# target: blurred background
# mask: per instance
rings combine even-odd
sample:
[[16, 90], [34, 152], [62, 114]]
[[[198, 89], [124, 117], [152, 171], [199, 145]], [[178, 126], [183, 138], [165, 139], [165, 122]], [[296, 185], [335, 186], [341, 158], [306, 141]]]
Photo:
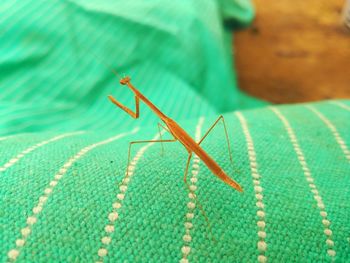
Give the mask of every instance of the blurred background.
[[274, 103], [290, 103], [345, 98], [350, 98], [350, 30], [344, 25], [348, 23], [350, 28], [350, 9], [346, 9], [346, 1], [349, 6], [350, 1], [338, 0], [329, 1], [325, 0], [292, 1], [284, 0], [253, 0], [256, 10], [256, 17], [252, 25], [247, 29], [237, 31], [234, 35], [235, 65], [238, 73], [238, 83], [241, 89], [252, 95]]
[[[240, 110], [263, 107], [270, 103], [295, 103], [350, 98], [350, 31], [344, 24], [350, 24], [350, 0], [327, 1], [323, 0], [293, 1], [253, 0], [179, 1], [175, 2], [134, 0], [126, 2], [121, 0], [70, 0], [36, 1], [32, 0], [14, 1], [7, 0], [0, 3], [0, 136], [22, 132], [114, 129], [120, 126], [136, 125], [124, 112], [116, 110], [106, 97], [111, 94], [125, 105], [131, 106], [134, 102], [133, 96], [118, 84], [118, 78], [112, 74], [109, 68], [130, 75], [135, 86], [165, 113], [179, 121]], [[157, 120], [152, 112], [144, 110], [140, 121], [144, 124], [152, 124]]]

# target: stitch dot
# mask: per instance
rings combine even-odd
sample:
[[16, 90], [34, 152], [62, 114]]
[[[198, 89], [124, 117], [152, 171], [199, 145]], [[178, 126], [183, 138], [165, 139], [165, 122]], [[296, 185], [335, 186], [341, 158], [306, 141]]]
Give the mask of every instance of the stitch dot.
[[117, 212], [113, 212], [108, 215], [109, 220], [113, 222], [117, 220], [119, 215], [118, 214]]
[[263, 239], [266, 238], [266, 232], [264, 231], [258, 231], [258, 236]]
[[188, 208], [190, 209], [194, 209], [195, 207], [195, 203], [191, 202], [190, 201], [187, 205]]
[[327, 212], [323, 211], [322, 212], [321, 210], [320, 215], [325, 218], [326, 216], [327, 218]]
[[256, 162], [256, 157], [252, 155], [252, 152], [249, 157], [249, 160], [252, 162]]
[[114, 202], [112, 206], [114, 207], [112, 208], [118, 209], [122, 206], [121, 205], [119, 202], [115, 202], [115, 204]]
[[182, 249], [181, 248], [183, 254], [188, 255], [190, 252], [191, 248], [188, 246], [183, 246]]
[[261, 183], [259, 181], [254, 179], [253, 182], [254, 185], [257, 186]]
[[130, 182], [130, 178], [129, 177], [125, 177], [123, 180], [124, 185], [125, 184], [128, 184]]
[[50, 186], [55, 187], [56, 186], [58, 182], [54, 180], [50, 182]]
[[262, 255], [260, 255], [258, 256], [258, 260], [260, 263], [264, 263], [268, 261], [267, 260], [266, 256]]
[[187, 242], [191, 242], [191, 238], [192, 239], [190, 235], [184, 235], [183, 238], [184, 241]]
[[198, 186], [192, 185], [190, 187], [191, 192], [192, 191], [196, 191], [197, 187]]
[[21, 153], [16, 156], [19, 158], [21, 158], [25, 156], [23, 153]]
[[70, 159], [70, 160], [62, 166], [64, 167], [60, 169], [66, 168], [70, 168], [72, 165], [74, 161], [74, 159]]
[[27, 223], [28, 225], [32, 225], [36, 223], [37, 219], [37, 218], [32, 216], [27, 218]]
[[264, 208], [264, 204], [260, 201], [259, 200], [256, 204], [256, 206], [260, 208]]
[[11, 163], [7, 163], [3, 166], [6, 168], [8, 168], [12, 166], [12, 164]]
[[9, 160], [9, 163], [13, 164], [17, 162], [19, 159], [18, 158], [14, 158], [14, 159]]
[[16, 240], [16, 244], [19, 248], [20, 247], [24, 246], [25, 242], [25, 240], [23, 239], [18, 239]]
[[253, 173], [254, 173], [258, 174], [257, 165], [256, 163], [252, 163], [250, 168], [252, 172]]
[[330, 221], [326, 219], [323, 219], [322, 222], [324, 226], [328, 227], [330, 225]]
[[61, 174], [56, 174], [54, 178], [57, 180], [59, 180], [64, 176]]
[[46, 196], [43, 196], [39, 197], [39, 202], [43, 204], [44, 203], [46, 202], [48, 197]]
[[263, 221], [258, 221], [257, 223], [258, 227], [263, 228], [265, 227], [265, 222]]
[[198, 175], [198, 171], [196, 170], [192, 170], [191, 172], [194, 176]]
[[26, 227], [21, 230], [21, 234], [25, 237], [29, 235], [31, 231], [32, 230], [28, 227]]
[[188, 196], [190, 199], [194, 199], [195, 198], [195, 194], [193, 193], [189, 193]]
[[8, 252], [8, 257], [13, 260], [14, 260], [18, 257], [19, 253], [19, 250], [15, 249], [13, 249]]
[[101, 241], [103, 244], [107, 245], [111, 242], [111, 238], [106, 236], [102, 238]]
[[42, 207], [41, 206], [37, 206], [33, 208], [33, 213], [36, 214], [40, 213], [42, 211]]
[[312, 193], [316, 195], [318, 195], [319, 194], [318, 190], [314, 189], [312, 189]]
[[327, 252], [329, 256], [330, 256], [334, 257], [336, 254], [336, 253], [333, 249], [329, 249]]
[[188, 259], [184, 258], [183, 257], [180, 261], [180, 263], [189, 263]]
[[185, 228], [189, 229], [193, 227], [193, 224], [190, 222], [185, 222]]
[[311, 183], [314, 181], [313, 178], [309, 177], [307, 177], [306, 180]]
[[257, 216], [258, 216], [262, 218], [266, 215], [265, 214], [263, 211], [257, 211]]
[[331, 236], [332, 235], [332, 231], [329, 229], [325, 229], [324, 232], [327, 236]]
[[263, 199], [263, 195], [261, 194], [256, 194], [255, 196], [257, 197], [255, 198], [261, 201]]
[[123, 200], [125, 196], [124, 194], [118, 194], [117, 197], [119, 200]]
[[76, 155], [77, 158], [79, 158], [85, 154], [81, 152], [78, 152]]
[[257, 245], [258, 245], [258, 249], [261, 251], [266, 251], [267, 247], [267, 246], [266, 242], [262, 241], [259, 241]]
[[105, 227], [105, 231], [108, 233], [110, 233], [114, 232], [114, 226], [112, 225], [108, 225]]
[[0, 170], [0, 172], [5, 171], [7, 169], [3, 167], [1, 167]]
[[308, 176], [306, 177], [311, 178], [313, 182], [313, 177], [312, 179], [311, 177], [311, 172], [310, 171], [306, 171], [304, 172], [305, 176]]
[[194, 214], [192, 213], [187, 213], [186, 216], [188, 219], [193, 219], [194, 218]]
[[127, 188], [127, 186], [123, 185], [122, 184], [119, 188], [121, 192], [126, 192]]
[[325, 207], [323, 203], [319, 202], [318, 205], [319, 208], [321, 209], [325, 209]]
[[253, 168], [251, 168], [252, 172], [252, 177], [255, 179], [259, 179], [260, 177], [261, 176], [257, 173], [257, 169]]
[[334, 241], [330, 239], [327, 239], [326, 242], [327, 245], [331, 247], [334, 246]]
[[311, 183], [309, 184], [310, 188], [314, 188], [315, 190], [316, 186], [313, 184]]
[[106, 256], [108, 252], [105, 248], [102, 248], [98, 250], [98, 254], [101, 258], [102, 257]]
[[195, 183], [199, 180], [197, 178], [193, 177], [189, 180], [193, 183]]
[[302, 156], [300, 156], [299, 159], [299, 161], [301, 165], [306, 167], [307, 164], [306, 163], [304, 160], [301, 160]]
[[260, 186], [256, 186], [255, 185], [254, 190], [259, 193], [260, 192], [262, 192], [262, 187]]
[[322, 200], [322, 199], [319, 195], [315, 195], [314, 198], [316, 201], [321, 202]]
[[46, 188], [44, 191], [44, 193], [48, 195], [52, 193], [52, 189], [50, 188]]
[[65, 168], [60, 168], [59, 170], [59, 174], [63, 174], [62, 175], [66, 173], [67, 171], [67, 169]]

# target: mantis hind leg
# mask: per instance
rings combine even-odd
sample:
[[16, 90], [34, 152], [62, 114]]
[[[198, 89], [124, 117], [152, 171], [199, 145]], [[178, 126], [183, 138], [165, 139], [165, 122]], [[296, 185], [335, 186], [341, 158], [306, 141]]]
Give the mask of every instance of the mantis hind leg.
[[[161, 140], [162, 140], [162, 135], [161, 128], [163, 128], [163, 129], [171, 134], [174, 140], [176, 140], [176, 139], [172, 134], [167, 127], [165, 127], [160, 123], [158, 121], [158, 129]], [[161, 154], [163, 157], [164, 153], [164, 147], [162, 142], [161, 144]]]
[[132, 145], [136, 144], [147, 143], [158, 143], [169, 142], [173, 142], [178, 141], [175, 139], [171, 139], [173, 140], [147, 140], [137, 141], [133, 141], [129, 143], [128, 154], [128, 158], [127, 167], [126, 176], [128, 176], [130, 163], [131, 151]]
[[184, 177], [184, 182], [190, 194], [195, 202], [204, 218], [206, 222], [211, 236], [213, 241], [216, 242], [216, 240], [212, 232], [212, 228], [207, 215], [202, 205], [199, 201], [196, 194], [195, 193], [191, 188], [187, 181], [187, 177], [190, 161], [192, 157], [193, 153], [191, 152], [189, 152], [189, 154], [186, 165]]
[[231, 163], [233, 163], [232, 155], [231, 150], [230, 143], [226, 126], [224, 118], [221, 114], [219, 117], [214, 123], [208, 130], [202, 138], [198, 143], [199, 146], [203, 141], [209, 134], [212, 130], [219, 122], [221, 120], [222, 120], [224, 127], [225, 134], [227, 143], [228, 149], [229, 154]]
[[189, 154], [186, 165], [184, 176], [184, 181], [187, 186], [187, 175], [189, 167], [190, 161], [192, 156], [192, 152], [189, 152]]

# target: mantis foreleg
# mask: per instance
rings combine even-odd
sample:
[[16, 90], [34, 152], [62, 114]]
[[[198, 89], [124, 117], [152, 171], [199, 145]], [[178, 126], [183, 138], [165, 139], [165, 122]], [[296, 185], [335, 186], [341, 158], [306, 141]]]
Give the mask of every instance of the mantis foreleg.
[[111, 100], [112, 104], [113, 103], [120, 108], [130, 115], [132, 117], [136, 119], [139, 117], [139, 99], [136, 95], [135, 98], [136, 112], [134, 112], [130, 109], [119, 102], [110, 95], [110, 96], [107, 97]]
[[144, 143], [151, 143], [151, 142], [155, 143], [160, 142], [160, 143], [167, 142], [173, 142], [177, 141], [177, 139], [174, 139], [170, 140], [150, 140], [138, 141], [134, 141], [129, 143], [128, 155], [128, 159], [126, 171], [126, 175], [127, 177], [129, 172], [128, 168], [129, 169], [131, 153], [131, 148], [133, 144]]

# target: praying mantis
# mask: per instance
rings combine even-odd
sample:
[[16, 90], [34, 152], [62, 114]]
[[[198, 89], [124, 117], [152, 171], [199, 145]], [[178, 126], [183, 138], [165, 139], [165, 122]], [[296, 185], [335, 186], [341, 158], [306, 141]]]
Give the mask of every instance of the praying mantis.
[[[198, 143], [178, 124], [172, 119], [168, 117], [162, 112], [138, 90], [131, 83], [131, 78], [127, 76], [120, 79], [120, 84], [125, 85], [134, 93], [136, 108], [135, 112], [122, 104], [110, 95], [108, 97], [111, 101], [113, 103], [135, 119], [139, 118], [139, 106], [140, 100], [150, 108], [159, 118], [165, 125], [165, 127], [158, 122], [158, 127], [160, 135], [160, 140], [150, 140], [130, 142], [128, 153], [128, 167], [129, 167], [131, 147], [133, 144], [140, 143], [162, 143], [179, 141], [186, 149], [189, 155], [187, 159], [184, 177], [184, 181], [187, 185], [187, 176], [190, 160], [194, 153], [200, 158], [210, 171], [225, 183], [236, 190], [242, 192], [243, 190], [241, 186], [235, 181], [229, 177], [226, 173], [200, 145], [210, 132], [221, 119], [224, 125], [227, 144], [231, 162], [232, 162], [232, 158], [229, 139], [224, 118], [221, 114], [219, 117], [209, 129]], [[160, 126], [172, 135], [174, 139], [166, 140], [162, 139], [160, 131]]]

